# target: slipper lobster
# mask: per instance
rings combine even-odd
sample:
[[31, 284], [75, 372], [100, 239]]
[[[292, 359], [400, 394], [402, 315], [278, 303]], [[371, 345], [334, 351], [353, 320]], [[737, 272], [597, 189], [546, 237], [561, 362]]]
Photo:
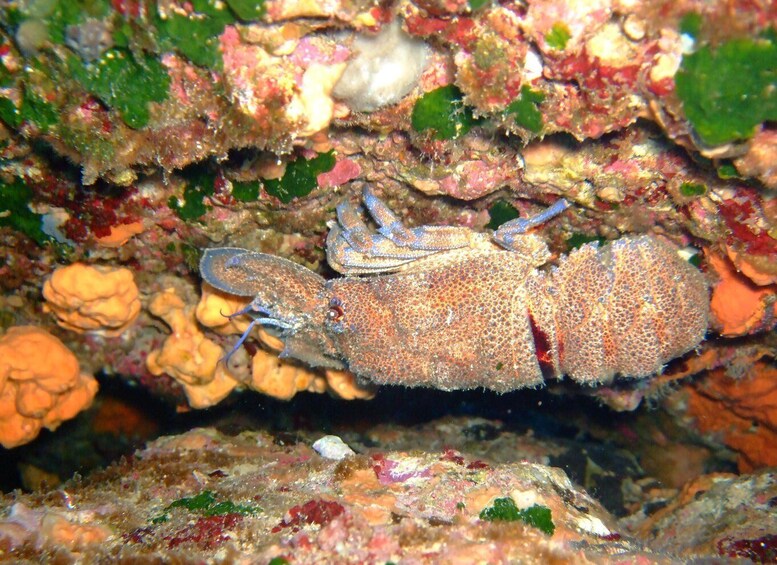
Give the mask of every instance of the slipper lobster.
[[200, 267], [203, 280], [223, 292], [252, 299], [250, 304], [236, 315], [249, 315], [253, 320], [233, 352], [257, 324], [273, 331], [285, 344], [283, 355], [317, 366], [350, 370], [359, 377], [375, 383], [433, 387], [447, 390], [483, 387], [501, 392], [540, 385], [547, 379], [566, 375], [578, 383], [590, 385], [609, 384], [614, 377], [641, 378], [661, 372], [664, 364], [698, 346], [707, 331], [709, 308], [708, 287], [701, 272], [681, 258], [671, 246], [650, 235], [630, 236], [603, 245], [587, 244], [560, 258], [555, 267], [541, 268], [552, 256], [543, 240], [527, 230], [562, 212], [568, 205], [563, 199], [533, 218], [512, 220], [490, 234], [453, 226], [424, 226], [409, 228], [366, 187], [362, 202], [379, 229], [371, 232], [357, 208], [347, 202], [339, 205], [327, 239], [327, 260], [344, 277], [328, 280], [302, 266], [280, 257], [232, 247], [206, 249]]

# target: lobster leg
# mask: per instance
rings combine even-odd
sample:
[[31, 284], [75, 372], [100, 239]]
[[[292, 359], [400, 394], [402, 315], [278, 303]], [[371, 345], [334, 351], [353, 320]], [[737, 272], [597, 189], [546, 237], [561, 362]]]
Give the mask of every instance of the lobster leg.
[[[330, 232], [327, 241], [327, 259], [333, 268], [346, 275], [380, 273], [396, 271], [412, 262], [445, 251], [483, 246], [482, 237], [463, 227], [426, 225], [410, 228], [404, 226], [395, 213], [366, 186], [362, 189], [364, 206], [378, 226], [377, 233], [371, 233], [358, 211], [350, 202], [344, 202], [337, 206], [337, 222], [330, 223]], [[503, 225], [493, 236], [494, 241], [503, 247], [524, 256], [533, 265], [537, 266], [546, 262], [550, 254], [542, 240], [526, 233], [529, 229], [558, 215], [570, 205], [563, 198], [536, 216], [513, 220]]]
[[355, 208], [348, 202], [341, 203], [337, 208], [338, 223], [330, 223], [330, 233], [327, 240], [327, 254], [330, 265], [343, 274], [357, 274], [391, 272], [413, 261], [444, 251], [469, 247], [472, 239], [471, 232], [466, 228], [450, 226], [422, 226], [411, 228], [404, 227], [399, 218], [366, 186], [363, 191], [363, 200], [367, 210], [378, 226], [377, 233], [371, 233]]
[[533, 266], [540, 266], [547, 262], [550, 257], [550, 253], [544, 240], [528, 232], [532, 228], [545, 222], [557, 216], [569, 207], [568, 201], [561, 199], [541, 212], [528, 218], [517, 218], [503, 224], [494, 232], [493, 239], [499, 245], [522, 256]]
[[255, 300], [245, 307], [226, 317], [231, 318], [247, 315], [251, 316], [252, 320], [237, 342], [224, 358], [223, 361], [228, 364], [230, 358], [236, 352], [249, 336], [251, 332], [256, 325], [277, 327], [283, 330], [289, 330], [293, 329], [293, 325], [282, 320], [272, 317], [272, 313]]
[[507, 249], [511, 249], [517, 238], [527, 233], [529, 229], [542, 224], [559, 215], [569, 207], [570, 205], [566, 199], [560, 199], [552, 205], [541, 212], [528, 218], [517, 218], [504, 223], [498, 228], [494, 234], [494, 240]]

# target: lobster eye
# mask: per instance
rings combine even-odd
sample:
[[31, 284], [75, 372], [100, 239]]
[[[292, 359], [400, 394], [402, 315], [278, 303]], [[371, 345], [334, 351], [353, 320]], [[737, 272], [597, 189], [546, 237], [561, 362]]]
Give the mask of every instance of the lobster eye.
[[333, 323], [337, 322], [341, 320], [344, 314], [344, 310], [342, 306], [342, 302], [337, 298], [332, 298], [329, 305], [329, 309], [327, 313], [327, 320]]

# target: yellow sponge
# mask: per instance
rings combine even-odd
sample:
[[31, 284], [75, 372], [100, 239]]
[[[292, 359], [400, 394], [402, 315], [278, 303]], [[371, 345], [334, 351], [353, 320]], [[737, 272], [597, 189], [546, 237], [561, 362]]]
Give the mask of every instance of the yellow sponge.
[[46, 303], [43, 309], [54, 313], [60, 326], [79, 333], [94, 332], [111, 337], [119, 335], [131, 325], [137, 317], [141, 308], [138, 289], [132, 273], [129, 269], [103, 266], [92, 266], [81, 263], [75, 263], [65, 267], [58, 268], [44, 284], [43, 293]]
[[92, 376], [81, 373], [75, 355], [58, 339], [41, 328], [30, 326], [11, 327], [0, 340], [0, 444], [9, 449], [32, 441], [43, 426], [53, 431], [63, 421], [71, 418], [90, 405], [98, 389], [97, 383]]

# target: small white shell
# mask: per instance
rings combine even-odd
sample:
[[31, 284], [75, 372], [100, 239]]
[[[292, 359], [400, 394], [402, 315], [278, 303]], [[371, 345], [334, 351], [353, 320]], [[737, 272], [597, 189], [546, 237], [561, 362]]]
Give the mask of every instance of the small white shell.
[[324, 458], [335, 460], [341, 460], [356, 453], [339, 437], [334, 435], [327, 435], [314, 442], [311, 447]]

